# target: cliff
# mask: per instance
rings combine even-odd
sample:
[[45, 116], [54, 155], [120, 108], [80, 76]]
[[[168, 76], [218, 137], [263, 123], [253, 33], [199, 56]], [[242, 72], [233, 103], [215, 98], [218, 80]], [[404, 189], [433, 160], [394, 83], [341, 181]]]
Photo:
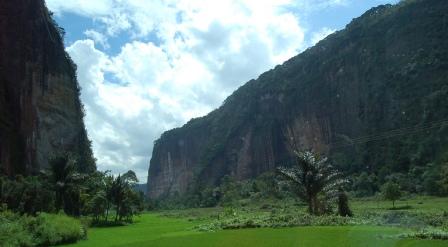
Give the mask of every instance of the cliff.
[[295, 145], [300, 149], [311, 149], [329, 156], [334, 164], [348, 174], [373, 173], [382, 179], [389, 174], [396, 172], [406, 174], [419, 167], [448, 158], [448, 2], [439, 0], [403, 1], [396, 5], [385, 5], [374, 8], [352, 21], [344, 30], [336, 32], [309, 49], [256, 79], [248, 82], [227, 98], [222, 106], [204, 117], [192, 120], [182, 127], [166, 132], [155, 143], [148, 174], [148, 194], [150, 198], [159, 198], [170, 195], [185, 193], [209, 186], [217, 186], [224, 175], [230, 175], [239, 180], [255, 177], [264, 172], [290, 163], [291, 145]]
[[47, 166], [50, 155], [63, 151], [69, 151], [77, 155], [80, 160], [80, 170], [86, 172], [96, 169], [83, 121], [83, 109], [79, 97], [80, 89], [76, 79], [76, 67], [64, 49], [62, 34], [63, 30], [58, 27], [52, 19], [43, 0], [8, 0], [0, 2], [0, 167], [3, 172], [9, 175], [20, 174], [32, 174]]

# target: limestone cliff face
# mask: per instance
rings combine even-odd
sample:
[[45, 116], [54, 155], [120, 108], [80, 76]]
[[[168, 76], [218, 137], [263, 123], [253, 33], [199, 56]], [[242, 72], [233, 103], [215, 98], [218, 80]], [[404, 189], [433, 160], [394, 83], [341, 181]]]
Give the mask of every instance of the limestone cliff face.
[[0, 165], [4, 173], [11, 175], [19, 173], [24, 174], [31, 174], [48, 166], [48, 157], [54, 153], [66, 150], [77, 154], [82, 161], [82, 166], [80, 170], [86, 171], [95, 169], [89, 142], [84, 126], [82, 106], [79, 97], [79, 86], [76, 79], [76, 67], [65, 51], [61, 35], [62, 30], [58, 28], [51, 18], [43, 0], [8, 0], [0, 2]]
[[313, 47], [272, 70], [247, 83], [232, 94], [221, 107], [204, 117], [192, 120], [183, 127], [166, 132], [156, 141], [148, 173], [148, 194], [152, 199], [178, 193], [182, 194], [202, 186], [217, 186], [224, 175], [230, 175], [240, 180], [254, 177], [277, 166], [289, 165], [292, 144], [301, 149], [311, 149], [329, 155], [334, 163], [347, 173], [355, 173], [365, 171], [381, 175], [396, 172], [407, 172], [413, 167], [420, 167], [437, 160], [448, 150], [448, 105], [448, 2], [436, 0], [401, 1], [397, 6], [387, 5], [374, 8], [352, 22], [343, 30], [331, 35]]

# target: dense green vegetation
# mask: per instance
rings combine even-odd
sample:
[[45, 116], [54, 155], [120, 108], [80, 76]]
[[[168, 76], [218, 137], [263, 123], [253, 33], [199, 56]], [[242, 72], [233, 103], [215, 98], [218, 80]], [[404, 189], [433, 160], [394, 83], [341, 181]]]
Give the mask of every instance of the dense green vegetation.
[[[393, 181], [386, 182], [382, 187], [381, 193], [374, 197], [356, 199], [352, 204], [343, 189], [348, 184], [343, 177], [326, 159], [311, 152], [305, 152], [296, 152], [296, 164], [289, 168], [283, 167], [279, 168], [277, 174], [268, 173], [254, 180], [238, 181], [225, 177], [220, 186], [196, 197], [189, 197], [188, 200], [199, 200], [202, 205], [223, 206], [211, 208], [162, 211], [162, 215], [171, 218], [186, 218], [194, 224], [192, 230], [209, 233], [201, 236], [191, 232], [195, 236], [181, 238], [162, 235], [160, 239], [149, 239], [145, 242], [162, 246], [169, 246], [177, 241], [186, 241], [193, 246], [200, 246], [202, 240], [206, 239], [208, 244], [215, 243], [215, 236], [221, 240], [219, 246], [227, 246], [234, 245], [235, 234], [246, 241], [248, 246], [274, 246], [276, 242], [269, 242], [268, 238], [277, 238], [276, 234], [280, 233], [286, 246], [301, 242], [314, 246], [327, 245], [331, 242], [333, 246], [358, 246], [361, 242], [356, 242], [357, 238], [371, 241], [368, 246], [427, 246], [448, 245], [443, 240], [448, 240], [448, 198], [424, 198], [403, 194], [399, 185]], [[161, 200], [152, 206], [165, 207], [186, 207], [181, 196], [177, 201], [170, 199]], [[289, 236], [293, 232], [306, 232], [306, 236]], [[331, 236], [324, 240], [318, 238], [319, 234], [327, 234]], [[355, 236], [346, 236], [346, 231], [355, 231]], [[428, 242], [420, 242], [422, 239], [435, 240]], [[408, 239], [419, 239], [419, 243]], [[281, 232], [272, 228], [282, 228]], [[260, 243], [255, 237], [263, 239]], [[256, 228], [250, 231], [242, 229]], [[270, 228], [262, 231], [258, 228]], [[230, 239], [221, 239], [226, 235]], [[392, 200], [392, 205], [387, 202]], [[337, 210], [333, 209], [337, 204]], [[290, 227], [302, 227], [296, 229]]]
[[[121, 225], [133, 222], [133, 217], [143, 211], [143, 195], [133, 189], [138, 181], [134, 172], [132, 171], [116, 176], [111, 175], [107, 172], [94, 172], [87, 174], [79, 172], [77, 162], [72, 155], [64, 153], [51, 159], [50, 164], [50, 169], [37, 176], [30, 176], [26, 177], [18, 176], [11, 178], [0, 176], [0, 199], [2, 227], [0, 229], [0, 246], [47, 246], [59, 243], [74, 242], [86, 236], [86, 226], [81, 227], [79, 220], [65, 216], [67, 215], [78, 218], [82, 217], [86, 225]], [[16, 241], [24, 241], [22, 244]]]
[[[210, 219], [210, 221], [197, 227], [198, 230], [211, 231], [221, 229], [256, 228], [261, 227], [271, 227], [316, 226], [374, 225], [384, 225], [408, 227], [418, 229], [439, 229], [446, 230], [448, 226], [448, 216], [446, 210], [447, 199], [423, 198], [409, 198], [399, 203], [399, 207], [391, 208], [389, 204], [381, 198], [371, 198], [367, 200], [358, 200], [352, 205], [354, 213], [353, 217], [341, 217], [335, 213], [324, 215], [311, 215], [307, 213], [306, 205], [292, 200], [284, 200], [280, 201], [276, 200], [255, 202], [250, 203], [242, 207], [227, 207], [222, 209], [223, 212], [206, 214], [206, 218]], [[188, 216], [188, 211], [177, 211], [166, 214], [176, 216]]]
[[[349, 203], [349, 197], [362, 199], [367, 196], [360, 196], [360, 191], [354, 190], [350, 183], [350, 177], [345, 178], [343, 174], [339, 172], [329, 163], [327, 158], [308, 151], [302, 152], [298, 151], [294, 153], [296, 158], [295, 165], [288, 167], [279, 167], [276, 172], [267, 172], [254, 179], [238, 181], [229, 176], [225, 176], [218, 187], [206, 187], [196, 192], [183, 195], [176, 194], [156, 200], [149, 200], [148, 209], [174, 209], [198, 207], [211, 207], [218, 206], [239, 208], [250, 204], [273, 200], [300, 200], [308, 205], [308, 212], [315, 215], [332, 214], [336, 213], [342, 216], [351, 216], [352, 214]], [[391, 201], [391, 206], [395, 210], [395, 202], [402, 197], [410, 197], [418, 195], [410, 193], [393, 179], [389, 179], [381, 186], [381, 190], [374, 195], [378, 198]], [[344, 192], [348, 188], [350, 192]], [[367, 178], [364, 182], [368, 183]]]
[[134, 172], [132, 171], [116, 176], [110, 175], [108, 171], [104, 172], [97, 171], [89, 174], [81, 173], [77, 170], [77, 160], [68, 153], [54, 156], [50, 162], [50, 169], [38, 176], [30, 176], [26, 177], [18, 176], [12, 179], [7, 177], [0, 177], [0, 203], [4, 204], [7, 209], [23, 214], [35, 215], [40, 212], [58, 212], [62, 210], [68, 215], [77, 216], [92, 216], [93, 223], [98, 224], [103, 223], [108, 224], [110, 211], [114, 211], [113, 221], [116, 223], [132, 221], [132, 216], [143, 210], [143, 194], [135, 191], [133, 188], [138, 181]]
[[67, 216], [63, 214], [55, 214], [39, 213], [36, 217], [16, 214], [10, 211], [0, 211], [0, 246], [5, 247], [14, 247], [18, 246], [22, 247], [41, 246], [47, 246], [75, 242], [86, 237], [87, 233], [87, 228], [81, 224], [79, 220]]

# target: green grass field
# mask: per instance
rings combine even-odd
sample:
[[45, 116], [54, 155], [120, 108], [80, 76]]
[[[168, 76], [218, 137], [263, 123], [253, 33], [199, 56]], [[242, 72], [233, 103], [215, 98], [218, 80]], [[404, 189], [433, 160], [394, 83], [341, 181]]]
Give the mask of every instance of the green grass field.
[[[440, 197], [427, 197], [419, 196], [421, 197], [410, 198], [396, 201], [395, 205], [397, 208], [409, 206], [410, 208], [406, 211], [420, 211], [428, 213], [448, 211], [448, 198]], [[352, 208], [355, 212], [372, 211], [379, 212], [388, 210], [392, 207], [392, 203], [390, 201], [378, 200], [371, 198], [364, 199], [358, 199], [351, 202], [350, 204]]]
[[[217, 214], [222, 214], [225, 209], [221, 208], [208, 208], [202, 209], [176, 210], [146, 213], [137, 218], [134, 224], [127, 226], [96, 228], [88, 229], [88, 239], [69, 246], [116, 247], [191, 246], [234, 247], [254, 246], [258, 247], [271, 246], [362, 246], [369, 247], [396, 246], [409, 247], [416, 246], [429, 247], [448, 246], [448, 241], [438, 240], [401, 239], [398, 235], [412, 231], [407, 228], [387, 226], [371, 226], [367, 225], [353, 226], [317, 226], [278, 228], [261, 228], [230, 230], [219, 230], [212, 232], [203, 232], [195, 230], [194, 227], [212, 221]], [[438, 215], [448, 210], [448, 198], [420, 197], [397, 202], [397, 207], [406, 207], [404, 211], [411, 213], [434, 214]], [[366, 212], [390, 212], [391, 203], [372, 199], [355, 200], [351, 204], [356, 216]], [[254, 216], [264, 214], [269, 214], [269, 210], [260, 210], [260, 205], [257, 203], [241, 211], [247, 216]], [[281, 204], [272, 200], [273, 206], [282, 207], [292, 210], [304, 210], [304, 206], [296, 206], [291, 202]]]
[[444, 241], [418, 240], [401, 239], [396, 236], [404, 231], [398, 228], [386, 227], [357, 226], [353, 227], [303, 227], [272, 229], [266, 228], [259, 229], [225, 230], [214, 232], [198, 232], [191, 229], [196, 223], [181, 219], [175, 219], [163, 217], [153, 214], [143, 214], [136, 224], [130, 226], [107, 228], [95, 228], [90, 230], [88, 240], [80, 242], [70, 246], [93, 246], [97, 247], [106, 246], [126, 247], [165, 246], [228, 246], [232, 247], [241, 246], [373, 246], [448, 246], [448, 242]]

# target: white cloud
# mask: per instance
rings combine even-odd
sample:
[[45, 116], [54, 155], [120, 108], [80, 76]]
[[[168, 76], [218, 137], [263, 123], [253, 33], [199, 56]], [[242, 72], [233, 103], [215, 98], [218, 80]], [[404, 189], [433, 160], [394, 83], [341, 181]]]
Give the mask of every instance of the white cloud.
[[296, 1], [297, 7], [303, 11], [319, 11], [319, 10], [335, 6], [346, 6], [350, 4], [350, 2], [355, 1], [353, 0], [302, 0], [300, 1]]
[[[89, 39], [75, 41], [67, 50], [78, 65], [78, 77], [82, 87], [82, 99], [86, 107], [86, 125], [93, 144], [94, 151], [100, 169], [110, 169], [117, 173], [132, 169], [136, 171], [142, 182], [146, 182], [146, 175], [153, 144], [163, 131], [180, 126], [191, 118], [204, 115], [218, 106], [235, 89], [252, 78], [293, 56], [305, 48], [304, 31], [297, 16], [289, 10], [298, 4], [290, 0], [204, 1], [193, 0], [185, 1], [138, 0], [84, 1], [80, 0], [72, 1], [48, 0], [49, 8], [59, 14], [69, 11], [95, 19], [97, 24], [94, 30], [85, 30]], [[116, 36], [122, 32], [132, 35], [117, 55], [110, 55], [95, 48], [95, 44], [107, 46], [108, 37]]]
[[108, 0], [53, 0], [46, 0], [46, 3], [50, 10], [59, 15], [65, 12], [70, 12], [78, 14], [83, 16], [92, 17], [100, 15], [107, 15], [113, 7], [112, 2], [114, 1]]
[[93, 40], [97, 43], [101, 45], [102, 47], [106, 49], [110, 48], [110, 46], [108, 42], [108, 38], [103, 34], [94, 30], [90, 29], [89, 29], [84, 32], [84, 33], [87, 37]]

